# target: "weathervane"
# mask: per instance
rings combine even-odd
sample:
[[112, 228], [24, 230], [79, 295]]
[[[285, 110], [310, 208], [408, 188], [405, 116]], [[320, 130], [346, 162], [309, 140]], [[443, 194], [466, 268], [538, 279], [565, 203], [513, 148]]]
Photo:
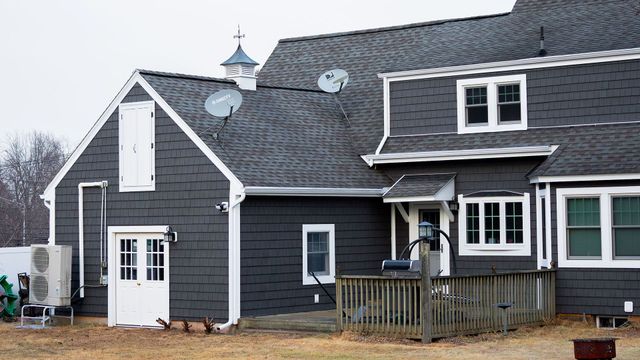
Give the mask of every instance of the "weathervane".
[[245, 34], [241, 34], [240, 25], [238, 25], [238, 28], [237, 35], [235, 35], [233, 36], [234, 40], [237, 37], [239, 46], [240, 46], [241, 39], [245, 37]]

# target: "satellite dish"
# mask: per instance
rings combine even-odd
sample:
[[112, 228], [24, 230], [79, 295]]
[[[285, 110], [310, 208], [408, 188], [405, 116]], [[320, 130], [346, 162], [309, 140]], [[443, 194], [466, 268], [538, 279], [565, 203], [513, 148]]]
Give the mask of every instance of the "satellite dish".
[[319, 87], [324, 91], [328, 93], [338, 93], [348, 84], [349, 76], [347, 72], [341, 69], [335, 69], [326, 72], [319, 77], [317, 82]]
[[205, 108], [211, 115], [222, 118], [226, 118], [230, 116], [239, 109], [242, 103], [242, 95], [238, 91], [227, 89], [225, 90], [221, 90], [209, 96], [205, 102]]

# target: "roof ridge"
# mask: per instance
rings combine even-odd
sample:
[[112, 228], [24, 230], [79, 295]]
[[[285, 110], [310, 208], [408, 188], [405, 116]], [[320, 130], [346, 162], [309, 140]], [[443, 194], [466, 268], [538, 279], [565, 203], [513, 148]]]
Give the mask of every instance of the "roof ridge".
[[400, 30], [404, 30], [414, 28], [438, 25], [453, 22], [470, 21], [509, 15], [510, 12], [484, 15], [480, 15], [468, 17], [443, 19], [430, 21], [383, 27], [367, 29], [330, 33], [297, 37], [285, 38], [279, 40], [278, 43], [304, 41], [328, 38], [375, 33]]
[[143, 69], [136, 69], [136, 71], [142, 74], [152, 75], [177, 78], [192, 79], [211, 81], [227, 83], [231, 83], [235, 84], [234, 81], [222, 78], [212, 77], [199, 75], [179, 73], [167, 72], [153, 70]]
[[[218, 82], [228, 84], [236, 84], [234, 81], [222, 78], [204, 76], [200, 75], [177, 73], [143, 69], [136, 69], [137, 72], [143, 74], [166, 77], [186, 79], [199, 80]], [[317, 93], [325, 93], [321, 90], [310, 89], [304, 88], [300, 88], [281, 86], [262, 84], [258, 83], [256, 87], [275, 89], [298, 91], [310, 92]]]

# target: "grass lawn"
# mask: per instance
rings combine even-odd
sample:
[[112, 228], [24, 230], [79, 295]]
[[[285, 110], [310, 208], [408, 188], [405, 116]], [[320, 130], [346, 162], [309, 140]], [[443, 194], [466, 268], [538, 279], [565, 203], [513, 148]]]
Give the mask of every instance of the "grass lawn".
[[539, 327], [527, 327], [511, 333], [506, 338], [498, 334], [492, 334], [444, 339], [428, 345], [406, 340], [390, 340], [349, 333], [338, 335], [267, 332], [245, 332], [234, 335], [206, 334], [200, 331], [186, 334], [177, 329], [166, 331], [159, 330], [110, 328], [88, 324], [56, 327], [42, 330], [16, 329], [14, 324], [0, 323], [0, 352], [4, 359], [159, 359], [172, 359], [281, 358], [304, 359], [314, 358], [369, 359], [408, 358], [445, 359], [573, 359], [573, 346], [569, 339], [580, 337], [617, 337], [618, 359], [640, 359], [640, 328], [619, 329], [614, 331], [600, 330], [578, 322], [560, 321], [556, 324]]

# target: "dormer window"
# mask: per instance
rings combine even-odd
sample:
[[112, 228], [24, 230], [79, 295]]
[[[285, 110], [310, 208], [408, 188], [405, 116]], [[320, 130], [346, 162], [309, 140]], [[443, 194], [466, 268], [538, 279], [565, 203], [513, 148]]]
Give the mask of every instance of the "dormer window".
[[489, 132], [519, 130], [526, 130], [527, 126], [526, 99], [526, 75], [512, 75], [508, 76], [458, 80], [457, 85], [458, 133], [466, 133]]

